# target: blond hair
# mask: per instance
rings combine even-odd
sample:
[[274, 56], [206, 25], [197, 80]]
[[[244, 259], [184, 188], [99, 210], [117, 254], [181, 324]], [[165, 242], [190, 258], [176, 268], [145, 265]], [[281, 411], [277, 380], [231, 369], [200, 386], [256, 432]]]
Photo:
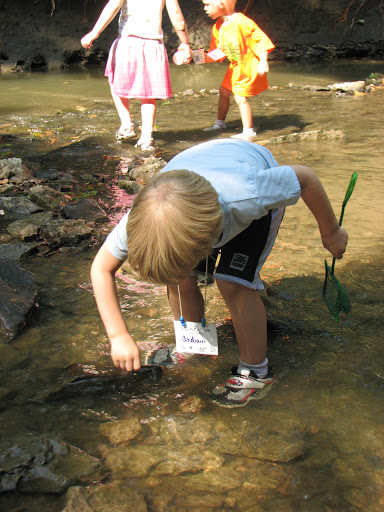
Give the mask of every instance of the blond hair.
[[189, 276], [196, 265], [210, 253], [220, 237], [223, 227], [223, 211], [219, 203], [217, 192], [205, 178], [196, 173], [186, 170], [174, 170], [158, 173], [136, 197], [129, 215], [127, 224], [128, 262], [145, 280], [161, 284], [173, 284]]

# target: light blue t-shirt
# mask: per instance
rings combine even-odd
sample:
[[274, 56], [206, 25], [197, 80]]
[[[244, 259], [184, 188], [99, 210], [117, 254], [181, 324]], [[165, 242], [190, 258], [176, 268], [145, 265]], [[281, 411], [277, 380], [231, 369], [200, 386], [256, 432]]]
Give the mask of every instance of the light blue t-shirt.
[[[218, 193], [220, 203], [224, 212], [224, 227], [222, 237], [216, 247], [220, 247], [246, 229], [253, 220], [259, 219], [267, 214], [271, 210], [283, 209], [287, 206], [295, 204], [300, 197], [301, 191], [299, 183], [295, 173], [290, 166], [279, 166], [268, 149], [262, 146], [241, 140], [229, 139], [219, 139], [206, 142], [185, 150], [170, 160], [161, 172], [179, 169], [185, 169], [195, 172], [208, 180]], [[106, 239], [106, 246], [112, 255], [121, 260], [126, 260], [128, 252], [126, 229], [128, 214], [125, 214], [119, 223]]]

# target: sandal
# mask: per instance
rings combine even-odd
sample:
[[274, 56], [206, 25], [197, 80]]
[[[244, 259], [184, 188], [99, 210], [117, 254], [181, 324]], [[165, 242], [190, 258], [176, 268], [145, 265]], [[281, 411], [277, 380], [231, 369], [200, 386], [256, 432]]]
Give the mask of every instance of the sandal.
[[117, 141], [121, 141], [130, 139], [136, 137], [136, 134], [135, 129], [133, 124], [132, 124], [127, 127], [125, 127], [121, 126], [116, 132], [116, 137]]

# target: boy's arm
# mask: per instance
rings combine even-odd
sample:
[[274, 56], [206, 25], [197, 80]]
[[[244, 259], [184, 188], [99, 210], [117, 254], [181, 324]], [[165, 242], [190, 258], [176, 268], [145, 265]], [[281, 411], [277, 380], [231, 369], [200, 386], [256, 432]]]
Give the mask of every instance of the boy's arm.
[[295, 172], [301, 187], [301, 196], [307, 206], [317, 220], [323, 245], [334, 257], [340, 259], [345, 252], [348, 240], [348, 235], [346, 231], [340, 227], [327, 195], [319, 179], [313, 170], [308, 167], [300, 165], [294, 165], [290, 166]]
[[114, 18], [119, 11], [122, 5], [124, 0], [110, 0], [106, 5], [103, 10], [98, 19], [92, 31], [87, 34], [81, 39], [81, 43], [84, 48], [91, 48], [94, 40], [98, 38], [100, 34], [109, 24]]
[[192, 54], [191, 49], [189, 45], [188, 33], [184, 17], [180, 8], [178, 0], [166, 0], [166, 7], [172, 24], [181, 42], [180, 47], [179, 45], [178, 50], [183, 50], [188, 56], [184, 59], [184, 63], [190, 63], [192, 59]]
[[100, 249], [95, 258], [91, 270], [91, 278], [98, 309], [111, 344], [111, 356], [116, 367], [119, 367], [128, 371], [137, 370], [141, 367], [139, 350], [128, 330], [124, 319], [121, 310], [117, 292], [115, 278], [115, 274], [122, 264], [123, 261], [116, 258], [110, 253], [104, 244]]

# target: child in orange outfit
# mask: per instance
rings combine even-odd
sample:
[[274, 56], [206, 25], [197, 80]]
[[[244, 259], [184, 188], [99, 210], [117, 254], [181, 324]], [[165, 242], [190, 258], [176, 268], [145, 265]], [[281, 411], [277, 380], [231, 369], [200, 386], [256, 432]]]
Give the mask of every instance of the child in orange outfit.
[[253, 129], [253, 123], [252, 112], [247, 97], [255, 96], [268, 88], [267, 74], [269, 70], [268, 55], [274, 48], [273, 43], [254, 21], [241, 13], [235, 13], [236, 0], [203, 0], [205, 10], [209, 17], [217, 20], [212, 30], [212, 37], [210, 47], [210, 51], [206, 56], [205, 62], [222, 61], [226, 58], [231, 62], [220, 88], [220, 94], [216, 124], [204, 130], [219, 130], [225, 128], [225, 119], [229, 109], [230, 97], [232, 93], [239, 108], [243, 127], [243, 133], [231, 137], [250, 141], [256, 134]]

